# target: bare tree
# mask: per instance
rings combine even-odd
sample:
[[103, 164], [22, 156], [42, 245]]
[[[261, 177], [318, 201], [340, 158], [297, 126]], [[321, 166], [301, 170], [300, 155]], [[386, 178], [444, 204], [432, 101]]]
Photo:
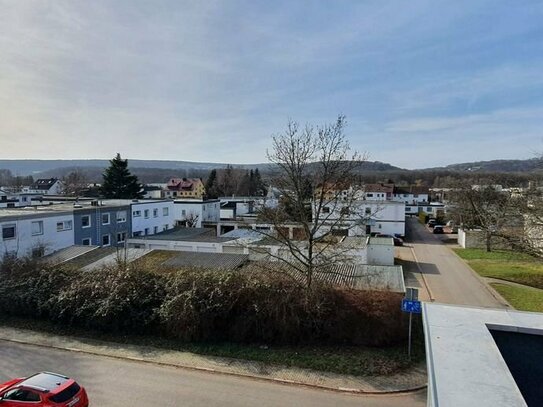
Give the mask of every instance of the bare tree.
[[344, 134], [345, 117], [340, 115], [334, 123], [317, 127], [306, 125], [302, 130], [296, 122], [290, 121], [284, 133], [273, 136], [273, 147], [267, 154], [269, 160], [279, 168], [279, 174], [273, 184], [281, 192], [280, 205], [273, 207], [262, 206], [259, 210], [259, 221], [271, 225], [270, 230], [259, 230], [282, 248], [277, 254], [268, 254], [304, 276], [306, 287], [311, 287], [314, 274], [328, 269], [352, 248], [340, 250], [338, 243], [341, 239], [337, 236], [347, 234], [349, 229], [362, 226], [367, 215], [359, 213], [357, 203], [362, 197], [360, 186], [354, 184], [355, 173], [366, 157], [352, 150]]
[[187, 228], [193, 228], [197, 227], [198, 221], [200, 217], [196, 214], [192, 212], [191, 212], [187, 214], [184, 220], [185, 224]]
[[66, 175], [62, 180], [64, 187], [64, 194], [79, 197], [83, 191], [87, 188], [88, 184], [87, 178], [83, 172], [79, 169], [75, 169]]
[[523, 221], [522, 212], [523, 198], [512, 193], [507, 189], [503, 189], [498, 185], [493, 184], [491, 180], [484, 180], [482, 185], [473, 185], [468, 180], [457, 185], [453, 192], [451, 202], [453, 206], [452, 213], [458, 223], [469, 229], [480, 229], [483, 234], [486, 251], [491, 252], [496, 239], [507, 242], [514, 247], [520, 242]]

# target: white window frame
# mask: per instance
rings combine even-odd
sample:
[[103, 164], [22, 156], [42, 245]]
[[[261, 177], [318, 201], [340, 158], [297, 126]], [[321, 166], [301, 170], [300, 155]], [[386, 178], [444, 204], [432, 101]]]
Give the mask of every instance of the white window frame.
[[169, 216], [169, 209], [168, 207], [164, 207], [162, 208], [163, 216]]
[[141, 217], [141, 210], [136, 210], [134, 211], [133, 212], [133, 217]]
[[[90, 228], [92, 225], [91, 216], [89, 215], [83, 215], [81, 219], [82, 224], [82, 228]], [[88, 218], [88, 225], [85, 226], [83, 223], [83, 219], [85, 218]]]
[[158, 208], [154, 208], [153, 211], [153, 217], [156, 218], [158, 217]]
[[[61, 221], [57, 222], [56, 226], [57, 228], [57, 232], [67, 231], [72, 230], [73, 227], [72, 222], [71, 220], [67, 220], [65, 221]], [[59, 225], [61, 225], [61, 228], [59, 228]]]
[[[43, 235], [44, 233], [44, 222], [42, 221], [32, 221], [31, 224], [31, 234], [32, 236], [36, 236]], [[38, 225], [39, 227], [39, 231], [34, 231], [34, 225]]]
[[[83, 238], [82, 241], [82, 245], [85, 246], [91, 246], [92, 244], [92, 239], [90, 238]], [[84, 243], [87, 241], [88, 241], [88, 244]]]
[[149, 209], [145, 209], [144, 212], [144, 218], [147, 219], [149, 218], [149, 213], [150, 215]]
[[[111, 246], [111, 235], [109, 234], [104, 234], [103, 236], [102, 234], [101, 243], [102, 247], [107, 247]], [[108, 236], [108, 244], [104, 244], [104, 237]]]
[[[118, 232], [117, 235], [117, 243], [125, 243], [126, 241], [126, 232]], [[120, 237], [118, 236], [121, 236], [122, 240], [118, 238]]]
[[[102, 220], [102, 225], [109, 225], [111, 222], [111, 218], [110, 213], [102, 213], [102, 217], [101, 222]], [[107, 222], [104, 222], [104, 216], [107, 216]]]
[[125, 223], [127, 220], [127, 211], [117, 211], [116, 215], [116, 219], [117, 223]]

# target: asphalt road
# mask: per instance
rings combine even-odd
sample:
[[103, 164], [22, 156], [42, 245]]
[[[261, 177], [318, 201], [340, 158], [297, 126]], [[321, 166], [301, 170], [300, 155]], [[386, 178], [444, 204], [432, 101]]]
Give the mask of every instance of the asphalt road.
[[[484, 307], [505, 308], [506, 306], [495, 298], [487, 287], [462, 260], [445, 245], [439, 237], [433, 234], [414, 218], [407, 218], [406, 223], [406, 246], [398, 249], [398, 255], [404, 262], [404, 266], [407, 272], [407, 285], [420, 287], [422, 300], [429, 300], [431, 296], [435, 302]], [[425, 287], [429, 288], [429, 292], [425, 291]]]
[[285, 385], [224, 375], [167, 367], [47, 348], [0, 341], [0, 378], [2, 382], [14, 377], [22, 377], [44, 370], [62, 373], [74, 378], [87, 389], [93, 407], [135, 407], [158, 406], [164, 407], [185, 406], [249, 406], [253, 407], [280, 406], [344, 406], [371, 407], [426, 406], [426, 391], [404, 395], [368, 396], [345, 394], [291, 385]]

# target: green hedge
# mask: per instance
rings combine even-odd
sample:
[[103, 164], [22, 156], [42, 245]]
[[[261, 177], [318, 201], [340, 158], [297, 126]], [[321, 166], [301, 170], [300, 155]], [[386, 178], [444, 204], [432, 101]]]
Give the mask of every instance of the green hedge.
[[152, 334], [187, 341], [227, 341], [243, 343], [294, 344], [340, 344], [380, 346], [396, 343], [405, 337], [405, 319], [400, 310], [401, 295], [397, 294], [341, 289], [317, 284], [309, 291], [283, 275], [251, 271], [226, 271], [186, 270], [166, 275], [153, 272], [136, 265], [119, 265], [92, 272], [86, 272], [42, 265], [30, 260], [16, 261], [10, 260], [0, 266], [0, 311], [7, 314], [48, 320], [70, 327], [82, 327], [105, 332]]

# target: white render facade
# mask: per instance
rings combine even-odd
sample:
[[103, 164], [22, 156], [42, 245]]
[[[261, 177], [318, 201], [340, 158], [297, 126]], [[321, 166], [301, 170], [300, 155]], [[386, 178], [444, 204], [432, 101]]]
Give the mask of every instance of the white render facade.
[[173, 228], [175, 224], [173, 201], [169, 200], [160, 200], [146, 201], [140, 200], [131, 202], [132, 236], [139, 236], [152, 235]]
[[210, 200], [188, 199], [183, 200], [175, 200], [173, 205], [174, 219], [176, 224], [185, 226], [188, 218], [194, 222], [193, 227], [201, 228], [203, 222], [217, 223], [220, 219], [220, 201], [217, 199]]
[[21, 256], [29, 255], [40, 256], [49, 254], [53, 252], [70, 246], [74, 244], [74, 219], [73, 212], [48, 210], [20, 209], [16, 210], [7, 209], [0, 211], [0, 260], [6, 253]]

